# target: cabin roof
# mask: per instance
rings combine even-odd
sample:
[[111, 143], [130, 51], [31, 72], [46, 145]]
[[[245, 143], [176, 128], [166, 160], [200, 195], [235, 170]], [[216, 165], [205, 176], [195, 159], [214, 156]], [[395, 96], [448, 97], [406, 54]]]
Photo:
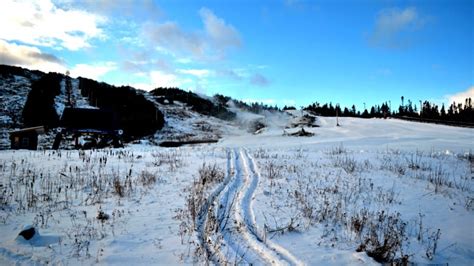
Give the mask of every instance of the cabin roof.
[[34, 133], [34, 132], [38, 134], [42, 134], [46, 131], [45, 130], [44, 126], [35, 126], [37, 127], [22, 128], [24, 129], [16, 130], [9, 133], [12, 135], [21, 134], [30, 133]]

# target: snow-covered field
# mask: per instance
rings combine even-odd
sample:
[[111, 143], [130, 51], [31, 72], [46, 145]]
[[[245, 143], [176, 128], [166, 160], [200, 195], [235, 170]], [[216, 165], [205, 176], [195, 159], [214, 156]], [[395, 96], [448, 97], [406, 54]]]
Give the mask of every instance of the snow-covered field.
[[[341, 127], [336, 127], [335, 118], [319, 118], [317, 128], [304, 129], [316, 134], [312, 137], [289, 137], [282, 134], [296, 129], [287, 129], [275, 122], [256, 136], [240, 129], [222, 128], [223, 138], [219, 143], [168, 149], [147, 145], [131, 145], [123, 149], [88, 151], [0, 151], [0, 233], [0, 264], [127, 264], [202, 264], [206, 262], [240, 264], [368, 265], [385, 260], [407, 261], [424, 264], [472, 265], [474, 261], [474, 198], [472, 153], [474, 149], [474, 129], [415, 123], [397, 120], [340, 118]], [[17, 235], [25, 225], [34, 225], [40, 234], [28, 241]]]

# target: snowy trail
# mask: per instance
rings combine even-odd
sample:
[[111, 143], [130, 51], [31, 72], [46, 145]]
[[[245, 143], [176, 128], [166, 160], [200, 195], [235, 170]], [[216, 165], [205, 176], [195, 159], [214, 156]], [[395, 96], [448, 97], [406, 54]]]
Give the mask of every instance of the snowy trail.
[[[304, 263], [296, 258], [293, 254], [284, 248], [278, 245], [270, 240], [265, 238], [262, 234], [257, 234], [264, 231], [258, 228], [251, 204], [253, 199], [251, 197], [249, 203], [250, 201], [247, 218], [248, 217], [250, 218], [252, 230], [255, 234], [259, 241], [263, 241], [268, 247], [274, 251], [283, 259], [287, 262], [292, 265], [304, 265]], [[248, 151], [246, 149], [245, 154], [247, 160], [247, 164], [249, 168], [252, 180], [252, 197], [260, 179], [260, 173], [258, 170], [257, 165], [253, 157], [249, 155]]]
[[220, 205], [217, 215], [224, 240], [233, 251], [235, 258], [242, 258], [245, 262], [250, 264], [293, 265], [299, 265], [303, 264], [295, 258], [286, 250], [273, 243], [264, 241], [255, 221], [255, 216], [252, 209], [252, 205], [254, 194], [258, 184], [259, 177], [255, 163], [248, 153], [248, 152], [240, 150], [234, 150], [233, 162], [235, 169], [233, 181], [223, 190], [219, 199]]
[[284, 248], [264, 238], [262, 229], [258, 228], [252, 207], [254, 194], [259, 182], [260, 176], [255, 162], [248, 152], [236, 148], [232, 153], [227, 151], [227, 169], [226, 178], [210, 195], [199, 212], [198, 229], [198, 236], [210, 260], [217, 264], [225, 264], [232, 261], [238, 264], [244, 261], [249, 264], [294, 265], [304, 265]]
[[[213, 226], [210, 220], [217, 216], [213, 216], [217, 211], [215, 210], [216, 204], [216, 199], [221, 193], [228, 185], [232, 177], [232, 171], [233, 167], [232, 154], [227, 150], [227, 169], [226, 176], [223, 183], [209, 196], [206, 202], [202, 207], [199, 213], [198, 228], [198, 237], [200, 241], [204, 247], [209, 258], [216, 263], [220, 264], [221, 263], [225, 264], [226, 260], [227, 262], [226, 256], [223, 252], [218, 246], [219, 245], [218, 241], [222, 241], [223, 237], [219, 230], [215, 230], [218, 235], [216, 238], [213, 238], [206, 229], [208, 229]], [[227, 253], [227, 258], [229, 255], [229, 250]], [[235, 254], [232, 255], [235, 257]]]

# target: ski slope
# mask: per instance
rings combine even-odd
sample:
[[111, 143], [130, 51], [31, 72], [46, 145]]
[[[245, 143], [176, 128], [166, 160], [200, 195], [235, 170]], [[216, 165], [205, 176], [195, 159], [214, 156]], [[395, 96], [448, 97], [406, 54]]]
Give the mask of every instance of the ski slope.
[[306, 131], [314, 132], [317, 136], [307, 138], [287, 137], [283, 136], [284, 131], [289, 132], [295, 131], [299, 129], [286, 129], [280, 126], [270, 127], [261, 134], [253, 136], [247, 134], [225, 138], [221, 143], [222, 145], [237, 146], [266, 146], [279, 147], [315, 145], [319, 147], [331, 147], [343, 143], [354, 148], [362, 148], [367, 147], [379, 149], [411, 149], [427, 151], [447, 151], [459, 153], [469, 152], [474, 146], [474, 130], [470, 128], [464, 128], [424, 123], [420, 123], [394, 119], [367, 119], [344, 117], [339, 118], [340, 127], [336, 126], [336, 117], [318, 117], [318, 123], [321, 127], [311, 128], [305, 128]]

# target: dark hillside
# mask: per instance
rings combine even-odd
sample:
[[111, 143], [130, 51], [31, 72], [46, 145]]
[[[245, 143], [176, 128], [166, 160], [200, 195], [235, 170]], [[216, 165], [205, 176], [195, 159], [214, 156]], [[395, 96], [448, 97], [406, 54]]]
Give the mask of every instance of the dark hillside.
[[207, 99], [205, 99], [196, 94], [192, 92], [187, 92], [177, 88], [158, 88], [150, 92], [150, 93], [156, 97], [158, 101], [165, 99], [172, 103], [175, 101], [183, 102], [190, 106], [192, 110], [204, 115], [208, 115], [213, 116], [220, 119], [229, 120], [233, 119], [236, 115], [232, 112], [227, 109], [225, 104], [221, 101], [215, 101], [218, 103], [215, 103]]
[[0, 77], [4, 78], [6, 77], [17, 76], [21, 76], [36, 80], [40, 77], [44, 75], [44, 73], [40, 71], [35, 70], [31, 70], [20, 67], [5, 65], [0, 64]]
[[126, 135], [130, 136], [137, 137], [153, 134], [158, 130], [162, 128], [164, 124], [164, 117], [161, 111], [157, 109], [153, 103], [149, 101], [142, 95], [137, 93], [135, 89], [127, 86], [117, 87], [104, 83], [100, 83], [90, 79], [79, 77], [79, 88], [83, 96], [88, 98], [91, 105], [98, 107], [105, 110], [113, 111], [118, 116], [119, 124], [124, 130]]
[[33, 71], [19, 67], [4, 65], [0, 65], [0, 127], [5, 128], [17, 128], [22, 127], [23, 121], [22, 112], [28, 95], [31, 89], [32, 83], [44, 75], [44, 73], [37, 71]]
[[56, 73], [47, 73], [38, 80], [32, 83], [31, 90], [27, 98], [23, 111], [23, 122], [26, 127], [44, 125], [48, 127], [54, 127], [58, 125], [59, 117], [54, 106], [54, 97], [60, 94], [60, 83], [63, 75]]

